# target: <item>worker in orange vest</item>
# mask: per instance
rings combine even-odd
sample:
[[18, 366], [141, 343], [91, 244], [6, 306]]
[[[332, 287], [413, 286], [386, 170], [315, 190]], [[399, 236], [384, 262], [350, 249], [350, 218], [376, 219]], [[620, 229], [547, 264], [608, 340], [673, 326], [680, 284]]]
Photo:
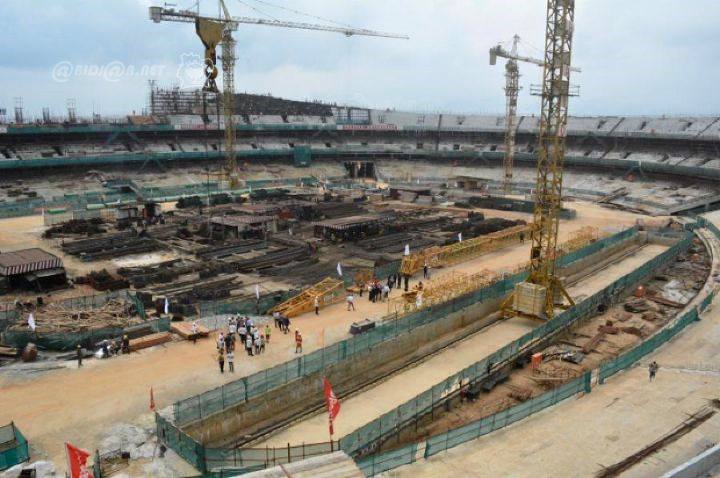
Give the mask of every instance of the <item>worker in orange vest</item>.
[[295, 332], [295, 340], [296, 348], [295, 353], [302, 353], [302, 337], [301, 333], [297, 330]]

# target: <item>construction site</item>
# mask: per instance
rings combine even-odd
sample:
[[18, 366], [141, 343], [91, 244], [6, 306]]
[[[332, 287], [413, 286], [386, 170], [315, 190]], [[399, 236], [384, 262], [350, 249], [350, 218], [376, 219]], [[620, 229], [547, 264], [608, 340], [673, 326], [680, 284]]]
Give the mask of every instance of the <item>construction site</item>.
[[[167, 4], [148, 9], [158, 31], [180, 22], [204, 53], [203, 85], [191, 89], [150, 83], [146, 111], [117, 118], [81, 117], [71, 101], [64, 117], [31, 118], [18, 98], [11, 118], [0, 108], [0, 478], [80, 476], [107, 477], [633, 476], [696, 477], [720, 475], [720, 314], [714, 309], [720, 278], [720, 116], [574, 116], [572, 106], [584, 66], [573, 61], [575, 0], [546, 0], [544, 52], [526, 55], [519, 35], [489, 48], [488, 75], [504, 75], [504, 115], [422, 113], [280, 98], [268, 94], [236, 93], [237, 28], [252, 25], [412, 43], [408, 35], [345, 26], [232, 16], [233, 5], [220, 0], [215, 15]], [[529, 86], [541, 109], [525, 115], [518, 111], [521, 69], [537, 68], [542, 84]]]

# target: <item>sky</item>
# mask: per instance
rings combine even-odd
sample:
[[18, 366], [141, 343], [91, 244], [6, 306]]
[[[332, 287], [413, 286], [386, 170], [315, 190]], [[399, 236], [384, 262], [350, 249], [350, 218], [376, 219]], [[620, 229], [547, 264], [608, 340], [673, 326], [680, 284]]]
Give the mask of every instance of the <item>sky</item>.
[[[231, 14], [328, 24], [327, 19], [354, 27], [402, 33], [411, 37], [409, 41], [244, 25], [234, 34], [237, 42], [236, 90], [297, 99], [314, 99], [350, 105], [403, 110], [498, 114], [504, 113], [504, 63], [489, 66], [488, 48], [518, 35], [522, 36], [521, 53], [541, 59], [545, 25], [545, 0], [226, 0]], [[164, 86], [192, 84], [192, 67], [204, 51], [192, 24], [150, 22], [147, 8], [162, 1], [136, 0], [0, 0], [0, 107], [12, 112], [17, 97], [22, 97], [25, 116], [41, 117], [43, 107], [49, 107], [52, 116], [65, 115], [67, 99], [74, 97], [79, 115], [88, 116], [93, 112], [111, 116], [141, 112], [148, 102], [148, 80]], [[580, 86], [580, 96], [569, 101], [572, 115], [720, 115], [717, 81], [720, 76], [720, 0], [577, 0], [572, 64], [583, 71], [572, 75], [572, 83]], [[519, 111], [523, 114], [538, 114], [540, 101], [528, 91], [542, 79], [540, 67], [521, 63]], [[207, 14], [217, 13], [217, 1], [201, 0], [201, 10]], [[179, 8], [189, 8], [194, 0], [171, 0]]]

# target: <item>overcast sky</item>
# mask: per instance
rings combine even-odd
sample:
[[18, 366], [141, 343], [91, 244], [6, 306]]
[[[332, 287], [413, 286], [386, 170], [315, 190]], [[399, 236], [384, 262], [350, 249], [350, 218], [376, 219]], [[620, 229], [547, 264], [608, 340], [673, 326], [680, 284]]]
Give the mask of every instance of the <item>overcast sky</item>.
[[[318, 23], [322, 21], [270, 6], [268, 2], [354, 26], [403, 33], [412, 37], [406, 41], [242, 25], [237, 34], [236, 90], [299, 99], [316, 99], [363, 106], [429, 111], [503, 113], [503, 64], [488, 65], [488, 47], [510, 40], [516, 32], [525, 40], [524, 53], [542, 58], [545, 0], [226, 0], [233, 15], [260, 16], [267, 14], [278, 19]], [[153, 24], [148, 18], [147, 6], [163, 3], [143, 0], [0, 0], [0, 105], [11, 113], [16, 97], [23, 97], [26, 115], [40, 116], [43, 105], [50, 107], [53, 115], [65, 114], [66, 98], [76, 98], [79, 113], [125, 114], [147, 105], [149, 78], [166, 87], [186, 80], [181, 65], [203, 51], [192, 24], [170, 23]], [[571, 99], [571, 115], [720, 114], [717, 83], [720, 78], [720, 0], [577, 0], [573, 63], [584, 71], [573, 75], [573, 82], [581, 87], [581, 97]], [[540, 99], [529, 95], [529, 85], [539, 83], [541, 71], [537, 66], [522, 64], [520, 112], [538, 113]], [[200, 0], [206, 13], [217, 12], [215, 0]], [[190, 7], [193, 1], [174, 0], [179, 7]]]

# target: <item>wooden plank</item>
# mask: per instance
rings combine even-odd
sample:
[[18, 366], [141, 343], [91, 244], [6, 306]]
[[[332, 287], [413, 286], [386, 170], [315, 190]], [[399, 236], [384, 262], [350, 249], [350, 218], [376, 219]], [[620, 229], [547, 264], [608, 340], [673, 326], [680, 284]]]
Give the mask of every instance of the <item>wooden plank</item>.
[[[172, 332], [187, 340], [191, 340], [193, 335], [192, 328], [192, 322], [172, 322], [170, 328]], [[196, 337], [207, 337], [209, 334], [209, 330], [204, 326], [198, 323], [197, 328]]]
[[135, 351], [150, 347], [171, 341], [172, 335], [168, 332], [160, 332], [145, 336], [135, 339], [130, 340], [130, 350]]

